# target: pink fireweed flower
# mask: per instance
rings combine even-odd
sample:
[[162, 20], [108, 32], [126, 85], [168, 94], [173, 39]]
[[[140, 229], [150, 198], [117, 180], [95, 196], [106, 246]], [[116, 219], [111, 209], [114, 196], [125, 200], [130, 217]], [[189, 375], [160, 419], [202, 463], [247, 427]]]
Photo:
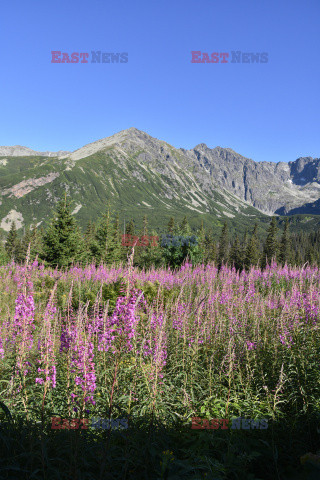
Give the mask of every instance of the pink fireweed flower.
[[132, 289], [130, 298], [120, 297], [117, 299], [117, 303], [112, 316], [107, 318], [105, 322], [103, 331], [99, 336], [99, 342], [98, 351], [107, 351], [112, 345], [114, 354], [117, 351], [115, 343], [116, 339], [123, 340], [125, 350], [129, 352], [133, 349], [132, 341], [136, 336], [136, 326], [139, 321], [139, 317], [136, 311], [137, 306], [144, 307], [146, 306], [146, 302], [143, 297], [143, 293], [136, 289]]
[[[75, 387], [80, 386], [85, 395], [84, 402], [89, 402], [95, 405], [93, 394], [96, 388], [96, 381], [94, 357], [94, 345], [89, 335], [87, 338], [83, 338], [83, 336], [76, 325], [72, 325], [73, 332], [70, 336], [72, 339], [70, 344], [71, 356], [71, 373], [75, 373], [74, 380]], [[72, 401], [75, 401], [76, 395], [72, 392], [71, 397]]]
[[[56, 308], [53, 303], [53, 299], [56, 286], [52, 293], [44, 313], [44, 317], [41, 335], [41, 337], [38, 342], [38, 350], [40, 353], [40, 357], [37, 361], [39, 365], [37, 370], [40, 375], [35, 381], [41, 384], [45, 383], [49, 386], [56, 387], [56, 363], [54, 341], [55, 336], [53, 331], [54, 329], [54, 317], [56, 312]], [[45, 378], [45, 381], [41, 376], [42, 373]]]
[[27, 351], [32, 349], [33, 343], [33, 332], [35, 328], [34, 323], [34, 316], [35, 308], [33, 296], [32, 294], [26, 296], [22, 293], [17, 296], [16, 302], [14, 321], [13, 336], [13, 340], [17, 347], [17, 357], [16, 366], [18, 371], [23, 371], [25, 377], [29, 371], [29, 368], [24, 369], [28, 363], [24, 360], [26, 359]]
[[166, 364], [167, 354], [167, 339], [165, 331], [165, 317], [161, 314], [157, 316], [155, 313], [152, 313], [151, 318], [150, 325], [149, 338], [144, 339], [142, 351], [143, 356], [146, 360], [150, 358], [155, 371], [157, 369], [159, 373], [159, 377], [163, 379], [163, 375], [161, 372]]

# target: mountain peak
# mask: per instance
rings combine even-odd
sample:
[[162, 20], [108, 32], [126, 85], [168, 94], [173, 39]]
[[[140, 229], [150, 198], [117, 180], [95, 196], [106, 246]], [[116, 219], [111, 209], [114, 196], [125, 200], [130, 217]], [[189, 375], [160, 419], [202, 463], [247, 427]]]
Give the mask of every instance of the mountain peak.
[[201, 143], [197, 145], [192, 149], [195, 150], [205, 150], [209, 148], [205, 143]]

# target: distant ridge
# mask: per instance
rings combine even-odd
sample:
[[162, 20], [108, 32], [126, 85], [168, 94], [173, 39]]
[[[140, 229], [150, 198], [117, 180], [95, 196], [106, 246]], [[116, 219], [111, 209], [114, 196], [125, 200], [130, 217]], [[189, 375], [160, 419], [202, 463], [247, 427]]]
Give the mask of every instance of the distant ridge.
[[67, 151], [51, 152], [41, 152], [35, 151], [27, 147], [16, 145], [14, 146], [0, 146], [0, 156], [39, 156], [56, 157], [60, 157], [68, 154], [71, 153]]

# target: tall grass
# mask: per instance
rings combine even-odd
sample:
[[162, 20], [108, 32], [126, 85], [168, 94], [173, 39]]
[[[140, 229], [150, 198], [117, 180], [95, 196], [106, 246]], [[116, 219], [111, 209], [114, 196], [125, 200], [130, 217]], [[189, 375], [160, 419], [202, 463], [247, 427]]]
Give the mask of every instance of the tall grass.
[[[299, 457], [308, 451], [315, 453], [320, 448], [317, 428], [320, 409], [320, 338], [319, 334], [320, 272], [317, 268], [281, 268], [274, 263], [263, 271], [255, 268], [243, 273], [224, 267], [219, 272], [215, 265], [193, 267], [187, 263], [176, 272], [169, 269], [142, 271], [132, 267], [132, 257], [127, 265], [112, 267], [90, 265], [85, 268], [74, 267], [66, 271], [46, 269], [36, 262], [20, 266], [13, 263], [0, 268], [0, 374], [2, 406], [0, 447], [4, 453], [0, 463], [2, 478], [243, 478], [292, 478], [299, 465]], [[51, 430], [51, 416], [59, 416], [63, 418], [101, 416], [108, 418], [121, 415], [129, 418], [129, 429], [125, 432], [81, 430]], [[269, 419], [269, 430], [230, 431], [191, 431], [191, 418], [195, 416], [209, 419], [241, 417]]]

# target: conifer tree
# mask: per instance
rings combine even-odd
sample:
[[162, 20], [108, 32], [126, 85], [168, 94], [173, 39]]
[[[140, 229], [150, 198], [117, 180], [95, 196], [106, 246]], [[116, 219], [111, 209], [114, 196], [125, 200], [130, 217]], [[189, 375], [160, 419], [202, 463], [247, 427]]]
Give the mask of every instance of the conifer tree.
[[305, 256], [305, 261], [309, 263], [310, 267], [311, 266], [315, 263], [315, 256], [313, 247], [310, 244], [307, 248]]
[[112, 260], [113, 262], [118, 263], [122, 258], [122, 245], [121, 247], [122, 239], [120, 229], [119, 215], [117, 213], [115, 220], [113, 224], [113, 247], [112, 256], [113, 254]]
[[142, 235], [144, 236], [148, 235], [148, 220], [147, 215], [144, 215], [143, 220], [143, 224]]
[[205, 254], [204, 259], [205, 263], [216, 263], [217, 259], [217, 250], [213, 235], [212, 229], [210, 229], [205, 239]]
[[241, 247], [242, 264], [243, 263], [244, 265], [246, 254], [246, 252], [248, 244], [248, 232], [246, 228], [245, 230]]
[[229, 255], [229, 240], [228, 225], [225, 221], [219, 241], [218, 265], [220, 269], [222, 264], [226, 264], [228, 263]]
[[32, 235], [31, 254], [33, 259], [37, 257], [38, 257], [39, 262], [45, 261], [44, 260], [44, 241], [45, 231], [43, 227], [39, 227], [41, 228], [39, 230], [37, 226], [32, 227]]
[[198, 240], [200, 255], [201, 261], [203, 261], [205, 260], [205, 256], [206, 238], [205, 231], [204, 227], [203, 220], [201, 222], [201, 226], [198, 233]]
[[287, 262], [289, 265], [292, 261], [292, 246], [290, 237], [289, 232], [289, 224], [288, 217], [286, 217], [285, 221], [284, 230], [281, 238], [280, 251], [279, 259], [282, 265], [283, 265]]
[[87, 225], [84, 236], [86, 242], [90, 243], [95, 237], [96, 230], [96, 226], [95, 223], [90, 220], [88, 224]]
[[298, 248], [296, 249], [295, 260], [295, 265], [298, 266], [303, 264], [303, 259], [301, 253], [300, 248]]
[[19, 252], [18, 252], [17, 256], [17, 260], [19, 263], [23, 263], [26, 258], [29, 246], [30, 244], [30, 256], [31, 258], [31, 253], [32, 233], [30, 227], [28, 226], [24, 233], [24, 234], [20, 242]]
[[84, 253], [84, 245], [80, 231], [76, 221], [72, 215], [70, 204], [65, 195], [64, 199], [59, 202], [50, 224], [44, 236], [44, 255], [45, 259], [51, 266], [68, 267], [74, 262], [82, 261]]
[[10, 260], [12, 259], [16, 260], [16, 256], [19, 248], [19, 241], [15, 222], [13, 221], [10, 228], [6, 241], [5, 246], [5, 250]]
[[135, 231], [135, 227], [133, 217], [128, 224], [126, 226], [126, 234], [130, 235], [134, 235]]
[[175, 221], [173, 217], [171, 217], [168, 223], [168, 233], [173, 234], [174, 234], [175, 230]]
[[0, 265], [6, 265], [9, 259], [7, 253], [5, 249], [4, 240], [2, 232], [0, 232]]
[[251, 265], [253, 265], [257, 266], [259, 262], [260, 254], [259, 242], [257, 232], [257, 228], [258, 228], [257, 224], [255, 224], [253, 233], [247, 245], [244, 262], [247, 269], [249, 269]]
[[[96, 259], [105, 263], [110, 264], [117, 260], [118, 260], [117, 256], [120, 250], [116, 236], [115, 231], [115, 226], [112, 221], [110, 207], [108, 206], [106, 211], [101, 218], [98, 223], [95, 235], [96, 240], [98, 248], [95, 254]], [[117, 228], [119, 228], [119, 219], [118, 224]]]
[[135, 249], [135, 260], [136, 264], [141, 265], [145, 265], [147, 255], [146, 250], [147, 247], [149, 243], [148, 228], [148, 222], [147, 215], [144, 215], [143, 220], [143, 226], [140, 232], [138, 243]]
[[182, 224], [181, 222], [180, 229], [181, 235], [188, 236], [192, 235], [191, 234], [191, 229], [186, 215], [183, 219]]
[[[158, 242], [155, 242], [154, 239], [148, 241], [148, 245], [140, 249], [139, 258], [135, 256], [135, 265], [140, 265], [146, 268], [156, 267], [157, 268], [164, 265], [164, 260], [163, 253], [161, 245], [161, 237]], [[151, 237], [156, 237], [158, 236], [155, 230], [152, 230], [150, 236]]]
[[263, 269], [266, 265], [266, 264], [271, 262], [272, 258], [277, 258], [279, 246], [278, 247], [277, 232], [278, 230], [275, 216], [273, 216], [268, 229], [268, 233], [264, 249], [262, 263], [262, 265]]
[[230, 262], [236, 269], [237, 270], [241, 270], [242, 266], [242, 255], [240, 242], [238, 236], [239, 235], [236, 235], [235, 240], [232, 245], [230, 253]]
[[90, 263], [94, 261], [98, 255], [99, 248], [98, 243], [96, 239], [96, 227], [95, 223], [90, 220], [88, 224], [87, 225], [84, 235], [84, 240], [86, 251], [86, 260]]

